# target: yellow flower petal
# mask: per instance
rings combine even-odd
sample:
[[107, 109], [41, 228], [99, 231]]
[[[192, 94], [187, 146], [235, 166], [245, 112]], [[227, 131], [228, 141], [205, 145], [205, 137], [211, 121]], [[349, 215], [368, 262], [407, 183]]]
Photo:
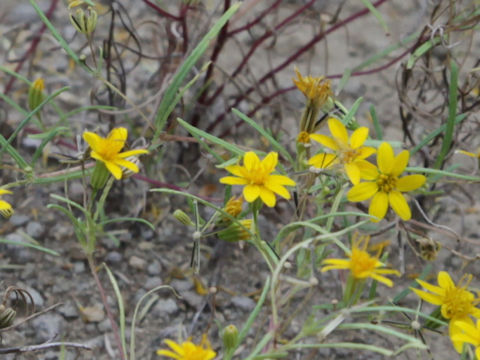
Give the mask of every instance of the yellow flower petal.
[[383, 142], [380, 146], [377, 152], [377, 164], [379, 169], [381, 173], [386, 174], [390, 174], [392, 170], [394, 162], [395, 157], [394, 156], [394, 152], [392, 147], [389, 143], [385, 142]]
[[139, 170], [138, 166], [134, 163], [130, 161], [121, 158], [118, 158], [115, 160], [115, 164], [122, 166], [130, 170], [135, 173], [138, 173], [139, 171]]
[[335, 140], [346, 146], [348, 143], [348, 133], [346, 128], [341, 121], [333, 117], [328, 119], [328, 126], [331, 133]]
[[335, 151], [339, 150], [339, 147], [336, 141], [330, 137], [327, 136], [322, 134], [311, 134], [309, 138], [321, 144], [326, 147]]
[[253, 152], [246, 152], [244, 156], [244, 165], [247, 170], [247, 171], [251, 171], [255, 169], [259, 166], [260, 162], [260, 161], [257, 155]]
[[369, 276], [376, 280], [384, 284], [389, 287], [392, 287], [394, 282], [386, 277], [379, 275], [375, 273], [373, 273]]
[[352, 184], [357, 185], [360, 181], [360, 175], [361, 173], [359, 168], [355, 161], [354, 163], [348, 163], [344, 165], [345, 172], [352, 183]]
[[362, 147], [359, 149], [357, 149], [358, 155], [357, 154], [357, 159], [365, 159], [372, 155], [372, 154], [376, 153], [377, 150], [375, 148], [371, 147]]
[[352, 134], [350, 138], [350, 145], [352, 149], [356, 149], [362, 146], [368, 137], [369, 131], [370, 130], [366, 127], [359, 127], [359, 128], [355, 130]]
[[117, 157], [124, 158], [126, 158], [132, 156], [144, 154], [148, 154], [149, 152], [148, 150], [144, 149], [133, 149], [135, 150], [131, 150], [120, 153], [118, 153]]
[[289, 198], [290, 200], [290, 194], [288, 190], [282, 185], [278, 184], [280, 183], [270, 181], [269, 183], [268, 180], [265, 184], [265, 186], [266, 188], [274, 193], [275, 193], [288, 200]]
[[458, 150], [455, 152], [461, 153], [461, 154], [476, 158], [480, 156], [480, 152], [477, 154], [470, 152], [462, 150]]
[[237, 165], [233, 165], [225, 167], [226, 170], [236, 176], [241, 177], [245, 177], [245, 169], [243, 166]]
[[100, 144], [103, 139], [98, 135], [92, 132], [84, 132], [83, 135], [83, 139], [88, 143], [90, 147], [93, 151], [97, 151], [99, 148]]
[[404, 196], [398, 191], [395, 191], [395, 190], [388, 193], [388, 201], [390, 205], [392, 208], [402, 220], [406, 221], [410, 219], [411, 217], [411, 211], [409, 206]]
[[276, 199], [274, 193], [270, 190], [266, 188], [260, 188], [260, 197], [263, 202], [269, 207], [274, 207], [276, 203]]
[[423, 185], [426, 181], [426, 177], [422, 175], [414, 174], [416, 175], [408, 175], [401, 178], [397, 180], [397, 182], [396, 187], [398, 191], [405, 192], [415, 190]]
[[12, 209], [12, 208], [11, 204], [3, 200], [0, 200], [0, 211], [2, 211], [7, 210], [7, 211]]
[[111, 130], [106, 139], [111, 152], [118, 153], [122, 150], [126, 141], [128, 134], [128, 132], [126, 128], [120, 127], [119, 128], [115, 128]]
[[378, 190], [378, 185], [374, 182], [363, 182], [353, 186], [347, 194], [347, 199], [352, 202], [356, 202], [363, 201], [372, 197], [376, 194]]
[[272, 182], [276, 183], [280, 185], [289, 186], [294, 186], [296, 185], [295, 181], [286, 176], [273, 174], [274, 175], [270, 175], [266, 181], [265, 184], [271, 184]]
[[244, 187], [243, 191], [243, 195], [246, 201], [248, 202], [252, 202], [256, 200], [260, 195], [260, 186], [253, 184], [248, 184]]
[[446, 291], [442, 288], [429, 283], [419, 279], [416, 279], [416, 282], [421, 286], [427, 290], [437, 295], [439, 295], [444, 296], [445, 292]]
[[438, 274], [437, 279], [439, 286], [444, 289], [452, 287], [455, 287], [455, 284], [451, 278], [448, 272], [444, 271], [440, 271]]
[[441, 305], [442, 303], [442, 298], [437, 295], [432, 294], [419, 289], [413, 288], [411, 288], [412, 291], [423, 300], [435, 305]]
[[248, 183], [247, 179], [229, 176], [225, 177], [223, 177], [219, 180], [220, 182], [221, 183], [231, 185], [244, 185], [248, 184]]
[[405, 169], [408, 164], [410, 153], [406, 150], [402, 150], [395, 158], [391, 174], [395, 176], [397, 176], [401, 174]]
[[263, 167], [266, 172], [271, 173], [275, 168], [278, 162], [278, 153], [274, 152], [270, 152], [261, 162], [261, 166]]
[[337, 156], [333, 154], [322, 153], [315, 155], [309, 159], [308, 164], [320, 169], [324, 169], [330, 167], [338, 162]]
[[4, 189], [0, 189], [0, 195], [11, 194], [12, 194], [12, 191], [11, 191]]
[[122, 174], [123, 174], [121, 169], [120, 166], [112, 162], [104, 162], [107, 168], [115, 178], [115, 179], [119, 180], [122, 178]]
[[386, 213], [388, 209], [388, 196], [386, 193], [382, 192], [377, 192], [373, 197], [369, 207], [369, 214], [378, 218], [379, 219], [372, 219], [373, 222], [377, 222], [385, 217]]
[[365, 160], [359, 160], [355, 162], [359, 168], [361, 174], [361, 178], [367, 180], [376, 180], [379, 175], [378, 169], [376, 166]]

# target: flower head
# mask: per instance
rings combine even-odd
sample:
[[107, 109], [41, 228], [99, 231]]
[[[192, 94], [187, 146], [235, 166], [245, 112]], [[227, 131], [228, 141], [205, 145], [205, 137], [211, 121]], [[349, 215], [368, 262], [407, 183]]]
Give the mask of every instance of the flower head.
[[419, 289], [411, 288], [420, 298], [428, 302], [441, 307], [441, 313], [444, 318], [448, 320], [463, 320], [470, 315], [480, 319], [480, 309], [475, 307], [480, 301], [474, 294], [466, 289], [471, 280], [471, 275], [467, 276], [456, 285], [453, 281], [448, 273], [444, 271], [439, 271], [437, 279], [439, 287], [418, 279], [416, 281], [429, 292]]
[[[14, 211], [13, 210], [12, 205], [5, 201], [0, 199], [0, 213], [4, 218], [8, 218], [12, 216]], [[6, 194], [12, 194], [12, 192], [8, 190], [2, 189], [0, 189], [0, 196]]]
[[324, 146], [334, 151], [334, 154], [321, 153], [314, 156], [309, 160], [309, 164], [317, 168], [329, 168], [336, 164], [342, 165], [344, 170], [351, 182], [355, 185], [359, 183], [362, 170], [370, 165], [365, 159], [376, 152], [375, 148], [363, 146], [368, 136], [369, 130], [367, 127], [360, 127], [354, 131], [349, 139], [347, 130], [340, 120], [333, 118], [328, 118], [328, 127], [333, 137], [319, 134], [311, 134], [310, 138], [320, 143]]
[[294, 83], [297, 87], [304, 95], [308, 100], [314, 102], [317, 107], [321, 107], [333, 94], [331, 90], [331, 85], [330, 81], [322, 76], [318, 77], [306, 76], [302, 76], [298, 69], [294, 69], [298, 79], [292, 79]]
[[378, 168], [370, 164], [363, 164], [364, 167], [361, 172], [361, 177], [369, 181], [357, 184], [348, 192], [347, 197], [349, 201], [357, 202], [372, 198], [369, 208], [369, 214], [379, 219], [379, 220], [371, 220], [376, 222], [385, 217], [389, 205], [405, 221], [411, 219], [411, 210], [403, 194], [402, 193], [414, 190], [422, 186], [426, 180], [425, 176], [416, 174], [400, 177], [407, 165], [409, 160], [409, 152], [404, 150], [395, 157], [393, 149], [389, 143], [383, 142], [380, 146], [377, 153], [377, 162]]
[[473, 324], [470, 316], [480, 318], [480, 310], [476, 306], [480, 301], [474, 294], [466, 289], [471, 281], [472, 276], [468, 275], [460, 280], [457, 286], [446, 271], [442, 271], [438, 273], [437, 279], [439, 287], [418, 279], [416, 281], [429, 292], [413, 288], [410, 289], [423, 300], [435, 305], [440, 306], [441, 315], [449, 321], [449, 330], [450, 336], [457, 351], [461, 352], [462, 346], [462, 341], [455, 340], [456, 335], [463, 333], [461, 327], [457, 326], [458, 321], [466, 322]]
[[131, 156], [149, 153], [147, 149], [138, 149], [122, 152], [120, 152], [124, 147], [128, 134], [127, 128], [120, 127], [112, 130], [105, 139], [104, 138], [92, 132], [84, 132], [83, 136], [84, 140], [88, 143], [91, 149], [91, 157], [104, 163], [107, 168], [117, 180], [122, 178], [122, 167], [130, 170], [136, 173], [139, 172], [138, 166], [134, 163], [125, 159]]
[[274, 207], [276, 203], [275, 193], [286, 199], [290, 199], [290, 194], [284, 186], [294, 186], [295, 182], [287, 176], [275, 174], [271, 174], [273, 173], [278, 162], [278, 154], [275, 152], [271, 152], [261, 161], [254, 152], [248, 152], [244, 154], [243, 162], [244, 166], [238, 165], [227, 166], [226, 170], [236, 176], [221, 177], [220, 182], [224, 184], [235, 185], [244, 185], [243, 196], [247, 202], [252, 202], [259, 198], [269, 207]]
[[398, 276], [401, 274], [397, 271], [392, 269], [381, 269], [386, 265], [379, 260], [380, 252], [378, 252], [375, 256], [371, 256], [367, 251], [369, 240], [369, 236], [361, 236], [356, 239], [354, 239], [352, 249], [348, 259], [327, 259], [323, 262], [326, 266], [322, 267], [321, 272], [323, 272], [335, 269], [346, 269], [350, 270], [352, 276], [356, 279], [362, 279], [371, 278], [383, 283], [389, 287], [393, 287], [393, 282], [388, 278], [382, 275], [393, 274]]
[[460, 321], [456, 321], [455, 325], [460, 331], [452, 336], [451, 339], [454, 344], [457, 343], [461, 346], [458, 347], [461, 351], [463, 347], [463, 343], [468, 343], [474, 345], [476, 349], [475, 350], [476, 358], [480, 360], [480, 320], [477, 320], [476, 327], [472, 322]]
[[180, 344], [175, 342], [171, 340], [165, 340], [166, 344], [170, 347], [171, 350], [167, 350], [163, 349], [157, 350], [157, 355], [162, 355], [172, 359], [181, 360], [211, 360], [215, 358], [216, 352], [212, 350], [211, 346], [206, 337], [204, 336], [200, 345], [196, 345], [190, 341], [186, 341]]

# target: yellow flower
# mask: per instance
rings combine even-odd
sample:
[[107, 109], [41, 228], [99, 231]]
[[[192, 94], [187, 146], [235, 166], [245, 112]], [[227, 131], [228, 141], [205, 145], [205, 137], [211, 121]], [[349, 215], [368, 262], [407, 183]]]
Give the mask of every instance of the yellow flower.
[[[8, 218], [12, 216], [14, 212], [12, 207], [9, 203], [5, 201], [0, 199], [0, 213], [4, 218]], [[0, 196], [6, 194], [12, 194], [12, 192], [8, 190], [2, 189], [0, 189]]]
[[108, 135], [106, 139], [92, 132], [84, 132], [83, 136], [84, 140], [88, 143], [91, 149], [91, 157], [104, 163], [107, 168], [117, 180], [122, 178], [122, 167], [126, 168], [136, 173], [139, 171], [138, 166], [132, 162], [125, 159], [125, 158], [136, 155], [149, 153], [147, 149], [137, 149], [124, 152], [120, 152], [124, 147], [128, 134], [128, 132], [126, 128], [121, 127], [113, 129]]
[[380, 251], [375, 256], [371, 256], [366, 250], [369, 242], [369, 236], [360, 236], [358, 240], [354, 238], [351, 254], [348, 255], [350, 259], [327, 259], [323, 262], [326, 266], [322, 267], [321, 272], [323, 272], [335, 269], [346, 269], [350, 270], [352, 276], [356, 279], [362, 279], [371, 278], [383, 283], [389, 287], [393, 287], [393, 281], [382, 275], [393, 274], [398, 276], [401, 274], [397, 271], [392, 269], [380, 269], [386, 265], [379, 260]]
[[303, 77], [297, 68], [295, 72], [297, 76], [297, 79], [292, 79], [294, 83], [300, 91], [304, 94], [306, 98], [314, 103], [316, 107], [321, 107], [333, 94], [331, 90], [331, 85], [330, 81], [322, 76], [318, 77], [307, 76]]
[[172, 359], [181, 360], [210, 360], [215, 358], [216, 352], [212, 350], [211, 346], [206, 337], [204, 335], [202, 341], [200, 345], [196, 345], [190, 341], [186, 341], [180, 344], [175, 342], [171, 340], [165, 340], [166, 344], [172, 349], [170, 350], [165, 350], [163, 349], [157, 350], [157, 355], [162, 355]]
[[468, 275], [461, 280], [457, 286], [446, 271], [442, 271], [438, 273], [437, 279], [439, 287], [418, 279], [416, 281], [429, 292], [419, 289], [411, 288], [412, 291], [425, 301], [435, 305], [440, 306], [441, 315], [449, 321], [449, 332], [452, 340], [457, 351], [461, 352], [462, 342], [454, 340], [455, 336], [461, 333], [461, 327], [457, 327], [458, 321], [472, 323], [469, 315], [480, 319], [480, 310], [476, 306], [480, 301], [475, 295], [466, 289], [472, 279], [472, 275]]
[[399, 177], [407, 166], [410, 155], [408, 151], [404, 150], [395, 157], [393, 149], [389, 143], [383, 142], [380, 146], [377, 153], [377, 160], [378, 168], [370, 164], [366, 167], [362, 169], [361, 177], [369, 181], [360, 183], [356, 185], [348, 192], [347, 197], [349, 201], [356, 202], [362, 201], [372, 198], [369, 208], [369, 214], [379, 219], [371, 221], [377, 222], [385, 217], [389, 205], [405, 221], [411, 219], [411, 210], [403, 194], [402, 193], [414, 190], [422, 186], [426, 180], [425, 176], [421, 175], [408, 175], [403, 177]]
[[259, 197], [268, 207], [274, 207], [276, 203], [275, 193], [286, 199], [290, 199], [290, 194], [284, 186], [294, 186], [295, 182], [287, 176], [272, 174], [278, 162], [278, 154], [275, 152], [271, 152], [261, 161], [254, 152], [247, 152], [244, 156], [243, 160], [244, 166], [238, 165], [227, 166], [226, 170], [236, 176], [221, 177], [220, 182], [224, 184], [235, 185], [244, 185], [243, 196], [247, 202], [253, 202]]
[[480, 320], [477, 320], [476, 327], [473, 322], [457, 321], [455, 322], [455, 326], [459, 328], [461, 332], [453, 335], [451, 338], [453, 343], [457, 343], [461, 344], [459, 353], [463, 347], [463, 343], [467, 343], [471, 344], [475, 346], [475, 352], [477, 359], [480, 359]]
[[309, 164], [317, 168], [329, 168], [336, 164], [342, 165], [350, 181], [355, 185], [360, 183], [361, 173], [365, 167], [372, 166], [365, 159], [377, 151], [372, 147], [362, 146], [368, 137], [369, 129], [366, 127], [360, 127], [353, 132], [350, 139], [346, 128], [341, 121], [335, 118], [329, 118], [328, 123], [328, 127], [333, 137], [319, 134], [311, 134], [310, 138], [318, 142], [324, 146], [335, 151], [335, 154], [320, 153], [314, 156], [309, 160]]

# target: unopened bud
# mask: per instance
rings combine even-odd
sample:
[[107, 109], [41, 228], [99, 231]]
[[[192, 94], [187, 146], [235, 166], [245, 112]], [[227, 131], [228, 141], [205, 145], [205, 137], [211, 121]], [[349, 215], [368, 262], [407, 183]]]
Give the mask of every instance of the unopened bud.
[[195, 225], [189, 216], [182, 210], [178, 209], [174, 211], [173, 215], [175, 218], [177, 220], [184, 225], [189, 226], [193, 226]]
[[37, 78], [31, 85], [29, 89], [28, 96], [28, 104], [30, 111], [32, 111], [36, 108], [43, 102], [44, 98], [44, 91], [45, 87], [43, 78]]
[[[238, 198], [234, 197], [230, 198], [227, 202], [223, 210], [227, 213], [233, 217], [236, 217], [241, 213], [242, 209], [243, 202], [243, 198], [244, 197], [240, 196]], [[232, 220], [224, 216], [221, 220], [225, 222], [229, 222]]]
[[231, 224], [225, 229], [219, 232], [218, 235], [219, 238], [226, 241], [233, 242], [244, 240], [245, 241], [251, 239], [251, 235], [252, 219], [246, 219]]
[[102, 189], [105, 185], [110, 175], [110, 174], [104, 163], [100, 161], [97, 161], [91, 177], [91, 185], [93, 189], [98, 190]]
[[95, 30], [98, 18], [98, 14], [92, 7], [88, 7], [86, 12], [82, 8], [77, 8], [74, 14], [70, 14], [69, 17], [72, 24], [78, 32], [85, 34], [88, 38]]
[[238, 330], [236, 326], [232, 324], [230, 324], [224, 328], [222, 336], [223, 343], [225, 350], [226, 354], [227, 353], [235, 349], [237, 345], [238, 339]]

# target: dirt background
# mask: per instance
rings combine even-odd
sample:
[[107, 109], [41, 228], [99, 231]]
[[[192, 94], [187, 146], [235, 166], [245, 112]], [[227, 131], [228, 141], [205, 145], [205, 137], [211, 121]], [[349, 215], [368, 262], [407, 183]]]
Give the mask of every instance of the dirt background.
[[[268, 273], [254, 247], [226, 244], [211, 238], [203, 243], [200, 279], [206, 286], [215, 286], [218, 292], [207, 296], [198, 295], [190, 268], [191, 231], [177, 223], [170, 214], [177, 208], [186, 209], [185, 200], [147, 191], [157, 186], [135, 179], [129, 179], [116, 184], [108, 200], [107, 216], [140, 216], [156, 224], [155, 232], [142, 225], [122, 224], [116, 228], [119, 246], [107, 238], [101, 240], [96, 255], [97, 263], [106, 262], [117, 278], [124, 298], [129, 332], [135, 303], [149, 290], [159, 285], [170, 284], [181, 296], [180, 300], [167, 290], [160, 291], [147, 314], [137, 326], [137, 359], [156, 359], [154, 351], [162, 346], [163, 339], [194, 335], [207, 331], [216, 350], [220, 348], [217, 323], [223, 326], [232, 323], [240, 327], [255, 305], [256, 295]], [[0, 234], [10, 241], [25, 241], [25, 233], [43, 246], [59, 252], [61, 256], [52, 256], [15, 245], [0, 245], [1, 290], [12, 284], [27, 289], [34, 298], [37, 311], [62, 301], [62, 306], [2, 335], [2, 347], [36, 344], [54, 339], [89, 344], [93, 351], [67, 350], [66, 359], [116, 359], [110, 325], [103, 313], [99, 294], [67, 219], [46, 207], [51, 201], [50, 194], [63, 194], [75, 201], [82, 201], [83, 187], [80, 180], [67, 184], [14, 188], [15, 196], [7, 198], [15, 207], [15, 215], [8, 221], [0, 219]], [[198, 126], [204, 129], [223, 113], [235, 94], [253, 83], [258, 89], [237, 106], [246, 113], [257, 105], [263, 94], [292, 86], [293, 66], [297, 66], [304, 75], [339, 74], [425, 26], [429, 21], [432, 2], [390, 0], [379, 8], [388, 26], [387, 34], [373, 15], [366, 15], [335, 32], [277, 74], [274, 81], [259, 85], [254, 82], [291, 55], [333, 17], [340, 1], [318, 1], [295, 21], [258, 49], [237, 81], [229, 82], [224, 95], [209, 107], [202, 108]], [[121, 1], [117, 9], [130, 17], [137, 31], [143, 52], [153, 58], [142, 58], [134, 68], [136, 57], [129, 53], [124, 53], [124, 64], [129, 69], [126, 89], [128, 97], [137, 104], [150, 100], [142, 109], [149, 118], [154, 118], [156, 106], [169, 79], [161, 70], [169, 66], [174, 70], [182, 56], [166, 60], [161, 57], [169, 44], [164, 33], [169, 25], [141, 1]], [[434, 271], [448, 269], [458, 279], [465, 270], [478, 276], [478, 265], [451, 254], [452, 249], [471, 256], [478, 253], [478, 187], [450, 182], [440, 186], [449, 196], [438, 197], [428, 205], [435, 222], [449, 227], [471, 242], [456, 242], [448, 232], [431, 232], [431, 237], [444, 245], [433, 265]], [[21, 74], [32, 80], [39, 76], [44, 77], [50, 94], [64, 85], [71, 89], [60, 95], [56, 103], [65, 111], [95, 103], [107, 104], [106, 92], [79, 67], [73, 67], [47, 30], [42, 36], [38, 48], [21, 70]], [[223, 188], [216, 182], [223, 174], [208, 155], [180, 141], [168, 141], [162, 148], [162, 161], [148, 159], [142, 174], [161, 182], [188, 187], [189, 192], [209, 197], [220, 205]], [[387, 139], [404, 140], [399, 117], [398, 75], [406, 57], [381, 72], [351, 78], [338, 97], [348, 107], [361, 95], [364, 99], [356, 116], [360, 124], [369, 126], [368, 109], [374, 104]], [[41, 23], [28, 1], [2, 0], [0, 4], [0, 52], [3, 66], [14, 69], [18, 58], [27, 50]], [[226, 76], [238, 63], [252, 41], [307, 2], [285, 1], [247, 34], [243, 33], [225, 45], [214, 73], [215, 87], [226, 81]], [[289, 91], [256, 113], [254, 119], [275, 132], [283, 131], [283, 143], [290, 144], [293, 152], [303, 100], [299, 91]], [[398, 282], [399, 290], [405, 288], [425, 264], [407, 245], [404, 249], [392, 238], [391, 262], [394, 268], [405, 267], [405, 273]], [[206, 0], [199, 11], [193, 11], [189, 22], [190, 44], [196, 44], [222, 8], [223, 2]], [[70, 133], [65, 136], [65, 141], [74, 145], [76, 136], [87, 129], [108, 130], [110, 115], [83, 111], [69, 120]], [[230, 115], [211, 132], [218, 134], [230, 129], [226, 139], [247, 146], [269, 150], [268, 145], [246, 126], [235, 128], [236, 119]], [[277, 208], [262, 213], [263, 235], [267, 240], [295, 216], [292, 204], [281, 202]], [[85, 42], [70, 25], [65, 4], [58, 2], [52, 21], [74, 49], [86, 53]], [[331, 303], [339, 294], [339, 275], [332, 272], [322, 277], [313, 292], [311, 304]], [[329, 349], [308, 357], [306, 353], [292, 354], [291, 359], [381, 359], [381, 355]], [[434, 359], [452, 359], [457, 357], [446, 337], [427, 333]], [[0, 128], [4, 136], [22, 120], [21, 115], [2, 101], [0, 117]], [[387, 346], [391, 339], [366, 332], [356, 332], [341, 338], [345, 341], [355, 341]], [[124, 115], [116, 115], [116, 125], [131, 126], [140, 135], [145, 125], [134, 111]], [[24, 132], [17, 142], [17, 147], [28, 159], [39, 144]], [[32, 354], [4, 355], [4, 359], [58, 359], [57, 349]], [[442, 121], [431, 116], [412, 119], [417, 136]], [[8, 94], [23, 107], [26, 102], [27, 87], [18, 80]], [[272, 1], [266, 1], [252, 7], [245, 15], [234, 19], [237, 25], [246, 24]], [[192, 90], [174, 114], [192, 121], [193, 113], [188, 105], [196, 95]], [[340, 13], [340, 20], [364, 8], [361, 1], [346, 1]], [[479, 38], [472, 36], [471, 51], [463, 64], [465, 68], [472, 67], [478, 57]], [[108, 15], [99, 16], [96, 38], [99, 42], [108, 35]], [[58, 170], [62, 166], [53, 157], [36, 168], [39, 173]], [[463, 164], [456, 172], [472, 173], [472, 163], [455, 154], [449, 161]], [[300, 313], [285, 335], [293, 336], [299, 329], [308, 312]], [[100, 277], [108, 292], [110, 306], [116, 310], [116, 300], [103, 270]], [[21, 175], [2, 168], [2, 184], [12, 181]], [[476, 133], [478, 116], [472, 113], [470, 125], [463, 128], [464, 133]], [[50, 153], [76, 154], [59, 143], [49, 149]], [[55, 111], [49, 107], [45, 117], [51, 126], [59, 120]], [[400, 354], [397, 359], [415, 359], [418, 353], [412, 350]], [[244, 345], [245, 350], [251, 349], [257, 336], [253, 331]], [[115, 38], [122, 43], [129, 35], [120, 26]], [[465, 149], [474, 149], [479, 140], [466, 137]], [[177, 1], [163, 1], [164, 6], [176, 14]], [[267, 318], [263, 315], [256, 324], [256, 329], [268, 328]], [[0, 72], [0, 87], [4, 92], [9, 76]], [[416, 307], [417, 301], [410, 294], [402, 305]], [[51, 1], [38, 1], [44, 10], [49, 8]], [[300, 292], [292, 305], [299, 304], [305, 294]], [[371, 66], [385, 64], [392, 56]], [[397, 293], [385, 291], [385, 299]], [[435, 56], [442, 62], [441, 48]], [[404, 47], [393, 54], [398, 55], [409, 47]], [[461, 48], [467, 40], [459, 38]], [[340, 80], [333, 79], [334, 90]], [[187, 136], [178, 128], [176, 134]], [[11, 163], [5, 155], [2, 162]]]

